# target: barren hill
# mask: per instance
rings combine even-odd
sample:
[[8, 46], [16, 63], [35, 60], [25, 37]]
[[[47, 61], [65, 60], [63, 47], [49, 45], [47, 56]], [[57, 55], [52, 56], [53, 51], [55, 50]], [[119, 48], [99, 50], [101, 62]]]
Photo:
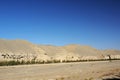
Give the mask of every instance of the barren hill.
[[[26, 59], [24, 60], [28, 59], [28, 60], [33, 58], [37, 56], [39, 57], [40, 56], [45, 56], [44, 53], [46, 52], [35, 45], [27, 41], [23, 40], [0, 40], [0, 52], [1, 56], [0, 57], [3, 61], [5, 59], [9, 60], [10, 58], [10, 60], [14, 58], [17, 59], [15, 58], [20, 58], [21, 56], [21, 59]], [[5, 57], [3, 56], [6, 55]]]
[[85, 46], [74, 44], [64, 46], [60, 46], [44, 45], [36, 45], [24, 40], [8, 40], [0, 39], [0, 60], [11, 60], [15, 59], [20, 60], [33, 60], [31, 59], [38, 60], [78, 60], [82, 59], [80, 60], [86, 59], [84, 60], [91, 59], [102, 59], [107, 58], [107, 55], [111, 55], [112, 58], [120, 58], [120, 51], [118, 50], [100, 50], [93, 48], [89, 46]]

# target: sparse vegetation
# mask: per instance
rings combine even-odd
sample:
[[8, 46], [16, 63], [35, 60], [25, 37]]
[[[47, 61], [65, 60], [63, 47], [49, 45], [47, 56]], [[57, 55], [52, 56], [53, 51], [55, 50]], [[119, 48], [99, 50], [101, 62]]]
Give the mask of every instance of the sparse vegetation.
[[[25, 56], [21, 56], [21, 55], [9, 55], [9, 54], [2, 54], [1, 56], [5, 59], [12, 59], [8, 61], [2, 61], [0, 62], [0, 66], [11, 66], [11, 65], [24, 65], [24, 64], [50, 64], [50, 63], [61, 63], [61, 61], [60, 60], [53, 59], [52, 57], [51, 60], [46, 60], [46, 61], [43, 60], [42, 61], [36, 61], [37, 56], [33, 56], [33, 59], [30, 60], [26, 60], [26, 61], [23, 58], [25, 58]], [[62, 60], [62, 63], [70, 63], [70, 62], [88, 62], [88, 61], [109, 61], [109, 60], [111, 61], [111, 60], [120, 60], [120, 59], [117, 58], [113, 58], [113, 59], [109, 56], [109, 58], [108, 59], [88, 59], [87, 61], [85, 58], [84, 60], [78, 59], [77, 60], [71, 60], [69, 59], [69, 60]], [[72, 56], [72, 58], [74, 57]], [[28, 58], [28, 57], [27, 57]], [[22, 60], [21, 60], [22, 59]]]
[[23, 64], [19, 61], [16, 61], [13, 60], [9, 61], [2, 61], [0, 62], [0, 66], [7, 66], [12, 65], [16, 65]]
[[[20, 60], [22, 61], [18, 60], [14, 59], [16, 60], [4, 61], [0, 61], [0, 66], [7, 66], [18, 65], [31, 64], [46, 64], [57, 63], [61, 63], [60, 60], [52, 60], [54, 61], [50, 60], [44, 61], [45, 60], [40, 61], [30, 60], [32, 61], [27, 60], [29, 61]], [[96, 60], [63, 60], [62, 64], [63, 63], [67, 63], [74, 62], [82, 62], [95, 61], [109, 61], [109, 59], [100, 59]], [[113, 58], [115, 59], [110, 59], [113, 60], [120, 60], [120, 59], [119, 59]]]

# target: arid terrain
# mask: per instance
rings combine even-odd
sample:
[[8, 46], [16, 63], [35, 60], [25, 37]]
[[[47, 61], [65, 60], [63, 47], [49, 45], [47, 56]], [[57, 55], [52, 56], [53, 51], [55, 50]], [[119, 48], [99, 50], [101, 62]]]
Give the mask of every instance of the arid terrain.
[[111, 61], [113, 62], [105, 61], [88, 62], [84, 62], [68, 63], [64, 63], [48, 64], [42, 64], [26, 65], [9, 66], [1, 66], [0, 69], [0, 80], [100, 80], [104, 79], [108, 77], [110, 78], [114, 78], [116, 77], [120, 79], [120, 61], [118, 60], [116, 61]]
[[[100, 79], [101, 80], [108, 77], [108, 78], [113, 77], [113, 78], [120, 77], [120, 50], [99, 50], [89, 46], [85, 46], [76, 44], [67, 45], [63, 46], [41, 45], [33, 44], [27, 41], [23, 40], [8, 40], [0, 39], [0, 80], [98, 80]], [[10, 66], [13, 65], [15, 66]]]
[[94, 48], [90, 46], [76, 44], [72, 44], [63, 46], [45, 45], [42, 45], [34, 44], [24, 40], [10, 40], [0, 39], [0, 61], [10, 61], [12, 60], [17, 61], [15, 60], [19, 61], [23, 61], [21, 60], [28, 61], [32, 61], [30, 60], [39, 61], [46, 61], [47, 63], [48, 59], [50, 61], [57, 61], [59, 60], [61, 62], [65, 61], [69, 61], [86, 60], [92, 60], [105, 59], [109, 59], [108, 55], [113, 59], [120, 59], [120, 50], [109, 49], [105, 50], [101, 50]]
[[0, 80], [120, 80], [120, 0], [0, 0]]

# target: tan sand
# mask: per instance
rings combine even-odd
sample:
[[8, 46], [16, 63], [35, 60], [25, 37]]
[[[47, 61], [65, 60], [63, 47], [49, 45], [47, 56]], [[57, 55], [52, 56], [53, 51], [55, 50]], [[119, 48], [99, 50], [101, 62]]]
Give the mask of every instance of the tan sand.
[[48, 64], [42, 64], [26, 65], [9, 66], [1, 66], [0, 69], [0, 80], [88, 80], [86, 79], [91, 80], [95, 80], [100, 79], [105, 76], [108, 76], [112, 74], [120, 73], [120, 61], [114, 61], [110, 62], [106, 61], [103, 61], [99, 62], [85, 62], [69, 63], [64, 63]]

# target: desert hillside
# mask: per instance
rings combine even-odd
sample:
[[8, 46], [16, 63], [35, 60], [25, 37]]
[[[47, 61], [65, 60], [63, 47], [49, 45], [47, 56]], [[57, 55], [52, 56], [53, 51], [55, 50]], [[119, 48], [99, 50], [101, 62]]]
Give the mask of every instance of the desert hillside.
[[0, 60], [27, 60], [25, 61], [29, 60], [33, 60], [40, 61], [45, 60], [43, 61], [52, 60], [58, 60], [62, 61], [63, 60], [85, 60], [94, 59], [92, 60], [100, 59], [104, 59], [108, 58], [108, 54], [109, 56], [110, 54], [111, 58], [120, 58], [120, 51], [118, 50], [100, 50], [93, 48], [89, 46], [85, 46], [74, 44], [72, 44], [64, 46], [60, 46], [44, 45], [39, 45], [33, 44], [27, 41], [23, 40], [10, 40], [0, 39]]

